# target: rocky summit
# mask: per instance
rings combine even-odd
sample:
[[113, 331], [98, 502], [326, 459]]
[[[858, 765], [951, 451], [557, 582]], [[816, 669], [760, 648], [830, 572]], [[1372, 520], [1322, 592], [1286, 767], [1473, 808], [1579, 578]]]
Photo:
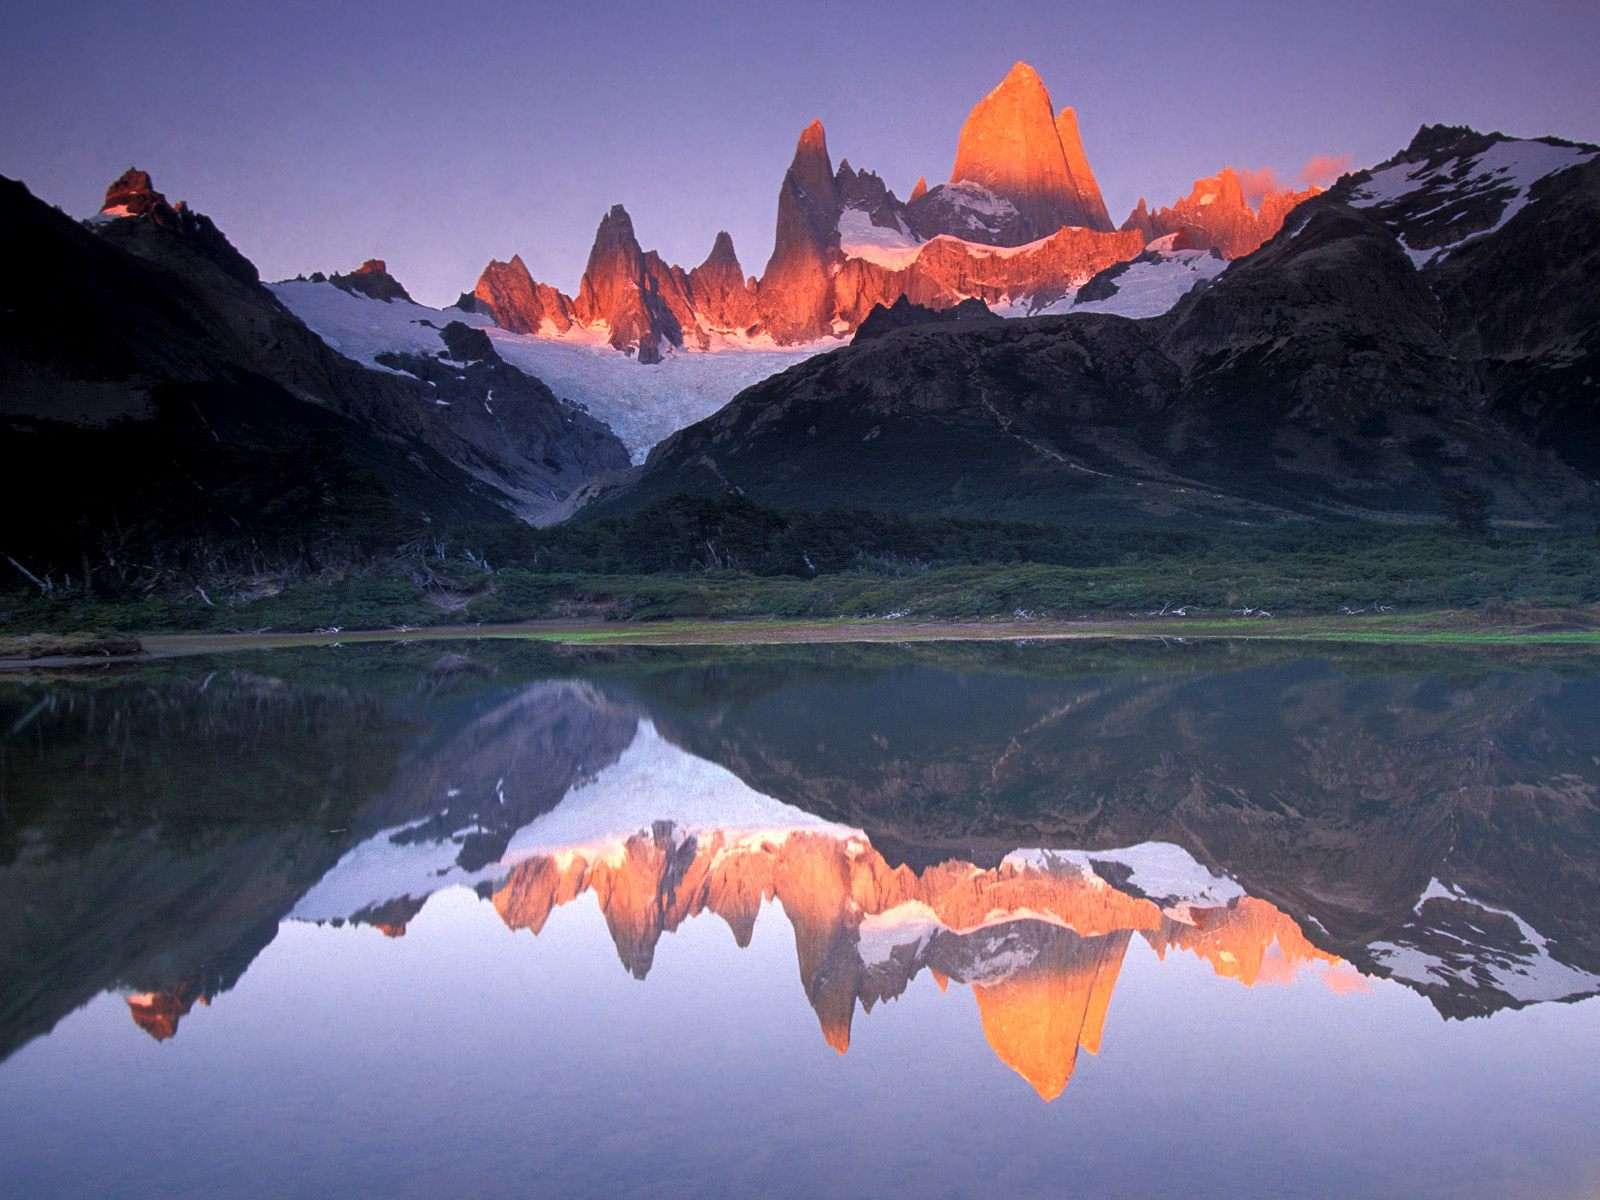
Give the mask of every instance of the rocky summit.
[[1215, 175], [1196, 180], [1188, 196], [1152, 213], [1142, 197], [1121, 226], [1125, 230], [1138, 230], [1148, 241], [1176, 233], [1182, 248], [1214, 249], [1229, 259], [1249, 254], [1278, 232], [1290, 210], [1319, 192], [1314, 186], [1300, 191], [1268, 188], [1253, 205], [1248, 201], [1239, 174], [1230, 166]]
[[[1072, 109], [1062, 110], [1060, 126], [1043, 81], [1032, 67], [1018, 61], [1002, 82], [973, 108], [962, 128], [949, 182], [977, 184], [1018, 212], [1020, 241], [1031, 241], [1068, 224], [1110, 231], [1112, 227], [1078, 135], [1076, 115]], [[1070, 137], [1070, 150], [1060, 135], [1063, 131]], [[1074, 173], [1074, 161], [1084, 177]]]
[[874, 308], [905, 298], [924, 307], [950, 307], [972, 298], [1009, 311], [1031, 312], [1060, 303], [1103, 268], [1135, 258], [1149, 242], [1177, 232], [1184, 247], [1217, 250], [1228, 258], [1247, 254], [1276, 232], [1289, 209], [1315, 192], [1268, 192], [1251, 208], [1233, 170], [1197, 183], [1193, 195], [1153, 214], [1142, 202], [1119, 230], [1112, 222], [1089, 160], [1075, 107], [1056, 108], [1039, 74], [1021, 61], [972, 109], [961, 130], [949, 180], [932, 187], [921, 176], [903, 201], [876, 172], [832, 160], [824, 124], [815, 119], [802, 130], [778, 192], [773, 248], [760, 278], [746, 278], [726, 235], [719, 235], [705, 263], [688, 271], [641, 249], [626, 211], [617, 205], [602, 219], [577, 299], [532, 278], [519, 257], [490, 263], [479, 278], [472, 303], [507, 330], [547, 337], [598, 337], [647, 364], [675, 351], [803, 344], [848, 336]]
[[131, 167], [109, 185], [100, 213], [101, 217], [112, 218], [147, 216], [166, 218], [173, 213], [163, 194], [156, 190], [148, 172]]
[[349, 292], [385, 302], [400, 301], [411, 302], [411, 298], [404, 287], [389, 272], [386, 263], [380, 259], [368, 259], [352, 272], [345, 274], [332, 274], [328, 282]]

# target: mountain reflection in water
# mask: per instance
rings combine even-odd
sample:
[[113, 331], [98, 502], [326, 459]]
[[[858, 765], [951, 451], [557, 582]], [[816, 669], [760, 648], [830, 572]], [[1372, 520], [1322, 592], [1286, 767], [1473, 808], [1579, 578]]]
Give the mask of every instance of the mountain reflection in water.
[[[1195, 983], [1173, 960], [1201, 965], [1220, 986], [1316, 991], [1377, 1021], [1400, 993], [1453, 1022], [1524, 1008], [1570, 1013], [1584, 1045], [1595, 1042], [1595, 1005], [1568, 1005], [1600, 993], [1600, 662], [1559, 656], [1521, 662], [1223, 649], [987, 647], [632, 654], [470, 647], [467, 667], [422, 646], [332, 656], [324, 652], [97, 678], [14, 681], [0, 691], [4, 841], [0, 842], [1, 1096], [15, 1103], [52, 1099], [21, 1087], [35, 1047], [70, 1046], [108, 992], [150, 1039], [183, 1047], [196, 1006], [209, 1006], [207, 1055], [256, 959], [306, 945], [304, 936], [374, 937], [423, 990], [475, 986], [439, 947], [470, 910], [487, 915], [512, 939], [498, 950], [577, 978], [602, 966], [543, 945], [582, 899], [625, 972], [675, 1007], [690, 986], [718, 996], [732, 970], [689, 929], [726, 924], [722, 954], [745, 955], [763, 938], [793, 939], [779, 982], [808, 1005], [828, 1046], [845, 1055], [861, 1022], [927, 1024], [917, 987], [970, 994], [969, 1035], [1048, 1103], [1062, 1098], [1082, 1060], [1119, 1043], [1118, 1008]], [[294, 975], [295, 1004], [313, 1024], [364, 981], [354, 965], [337, 978]], [[1111, 1105], [1110, 1075], [1072, 1087], [1073, 1105]], [[46, 1165], [31, 1163], [33, 1194], [71, 1194]], [[427, 961], [409, 955], [411, 929], [434, 912]], [[1588, 1149], [1554, 1165], [1574, 1180], [1600, 1168]], [[656, 978], [679, 944], [694, 978]]]

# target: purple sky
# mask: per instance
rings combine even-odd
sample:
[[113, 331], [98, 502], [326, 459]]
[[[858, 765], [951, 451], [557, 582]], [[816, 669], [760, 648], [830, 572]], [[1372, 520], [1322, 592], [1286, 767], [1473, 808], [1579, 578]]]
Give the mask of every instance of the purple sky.
[[77, 216], [96, 210], [106, 184], [130, 163], [149, 169], [161, 190], [210, 214], [269, 279], [381, 257], [420, 300], [441, 304], [472, 285], [486, 260], [520, 252], [536, 276], [575, 291], [596, 223], [610, 203], [626, 203], [642, 243], [689, 267], [703, 259], [718, 228], [730, 229], [746, 272], [759, 273], [771, 249], [776, 192], [799, 130], [815, 115], [825, 122], [831, 154], [876, 170], [904, 197], [920, 172], [936, 182], [948, 174], [962, 117], [1019, 57], [1038, 68], [1058, 105], [1076, 105], [1090, 158], [1117, 221], [1141, 194], [1166, 204], [1223, 164], [1271, 168], [1291, 183], [1312, 154], [1347, 155], [1360, 166], [1389, 156], [1426, 120], [1600, 141], [1600, 5], [1591, 0], [1417, 0], [1320, 4], [1066, 0], [1020, 4], [933, 0], [901, 4], [644, 3], [469, 5], [390, 3], [42, 3], [8, 0], [0, 56], [0, 170]]

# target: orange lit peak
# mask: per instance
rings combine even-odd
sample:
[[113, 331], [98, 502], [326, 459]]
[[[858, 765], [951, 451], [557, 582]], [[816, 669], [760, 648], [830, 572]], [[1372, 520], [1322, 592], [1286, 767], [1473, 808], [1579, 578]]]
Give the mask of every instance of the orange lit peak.
[[1112, 993], [1129, 940], [1128, 933], [1095, 939], [1080, 939], [1066, 931], [1057, 931], [1033, 963], [995, 985], [973, 985], [985, 1036], [998, 1058], [1024, 1078], [1047, 1103], [1056, 1099], [1064, 1090], [1075, 1069], [1080, 1047], [1097, 1054]]
[[176, 1034], [181, 1019], [188, 1014], [197, 1000], [203, 1000], [198, 988], [191, 985], [183, 984], [168, 990], [133, 994], [126, 998], [131, 1017], [136, 1025], [157, 1041], [167, 1041]]

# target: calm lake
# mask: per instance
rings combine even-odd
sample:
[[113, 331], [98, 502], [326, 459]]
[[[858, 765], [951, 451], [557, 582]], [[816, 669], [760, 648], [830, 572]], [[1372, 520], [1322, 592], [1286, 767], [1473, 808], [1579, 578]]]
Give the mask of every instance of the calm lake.
[[960, 1197], [1593, 1198], [1600, 1183], [1600, 654], [1159, 642], [606, 650], [503, 642], [288, 649], [0, 682], [0, 1191], [14, 1197]]

